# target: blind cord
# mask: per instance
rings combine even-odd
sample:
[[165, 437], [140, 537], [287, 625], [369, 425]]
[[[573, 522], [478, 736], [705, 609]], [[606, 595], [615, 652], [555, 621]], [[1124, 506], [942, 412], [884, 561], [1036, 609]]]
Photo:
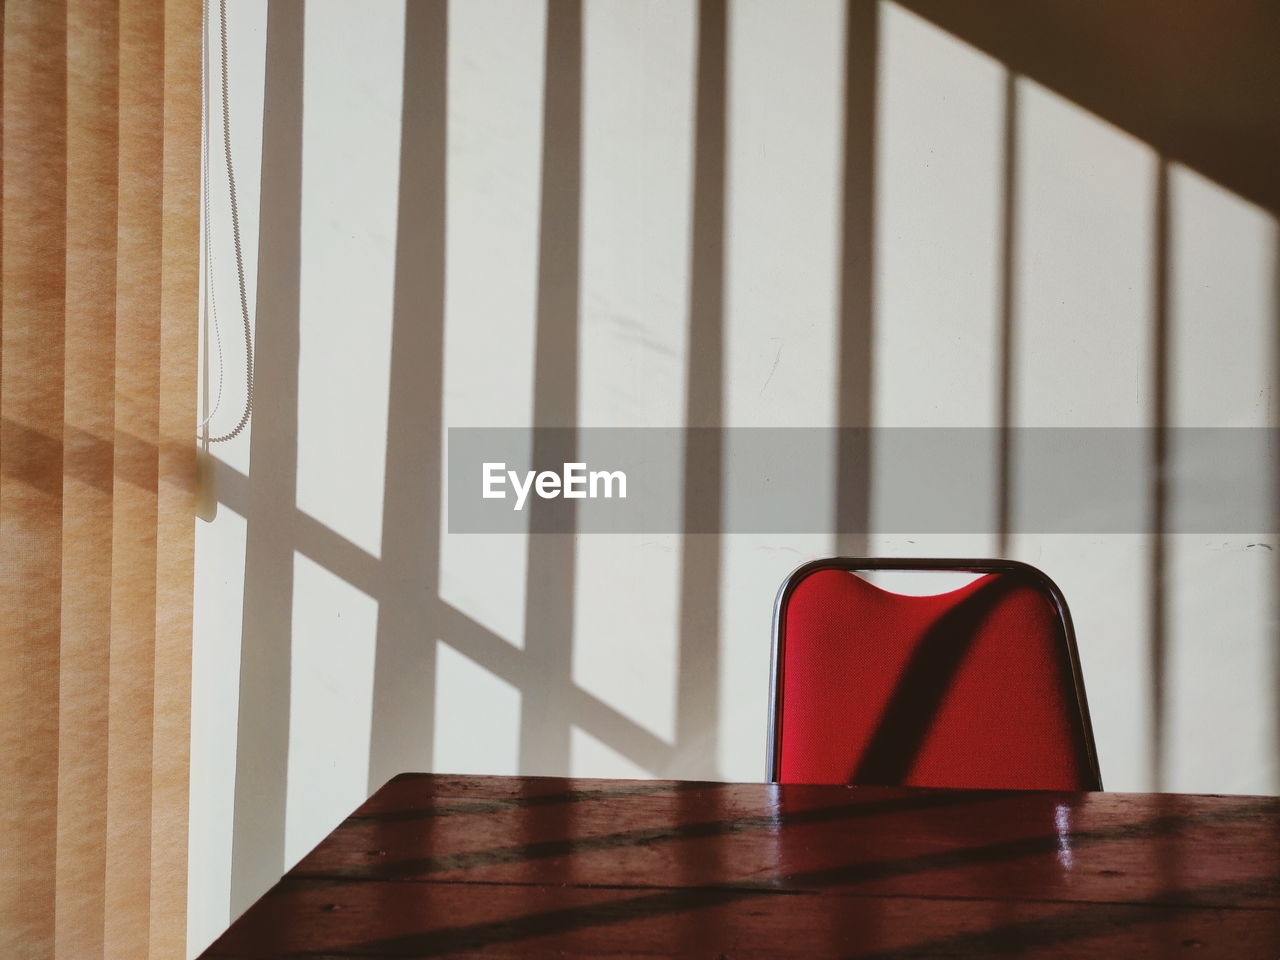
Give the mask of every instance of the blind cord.
[[[235, 259], [245, 346], [246, 368], [246, 392], [244, 410], [236, 426], [230, 431], [217, 436], [208, 436], [207, 425], [203, 439], [210, 443], [225, 442], [239, 435], [249, 423], [253, 407], [254, 377], [253, 335], [248, 305], [238, 208], [238, 200], [233, 166], [229, 111], [228, 78], [228, 52], [226, 0], [219, 0], [219, 28], [221, 79], [221, 110], [224, 153], [229, 193]], [[212, 251], [210, 247], [208, 259], [210, 293], [212, 290]], [[207, 101], [208, 77], [206, 71], [205, 81]], [[205, 150], [207, 155], [207, 122], [205, 136]], [[219, 356], [221, 365], [221, 347], [219, 334]], [[207, 204], [208, 185], [206, 179], [206, 200]]]
[[217, 353], [217, 387], [214, 401], [206, 416], [197, 425], [198, 430], [205, 428], [220, 408], [223, 393], [225, 366], [220, 326], [217, 315], [216, 302], [216, 288], [212, 253], [210, 203], [211, 183], [209, 173], [209, 149], [208, 126], [210, 117], [208, 71], [209, 66], [208, 49], [208, 16], [206, 11], [202, 18], [202, 96], [201, 157], [203, 192], [203, 221], [202, 242], [206, 272], [205, 292], [206, 322], [212, 326]]

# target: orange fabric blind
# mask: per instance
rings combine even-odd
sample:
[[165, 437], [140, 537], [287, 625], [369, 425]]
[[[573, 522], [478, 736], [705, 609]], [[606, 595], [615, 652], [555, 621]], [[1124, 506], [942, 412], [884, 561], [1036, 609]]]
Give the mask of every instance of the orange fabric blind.
[[0, 124], [0, 278], [0, 694], [0, 955], [8, 958], [181, 957], [185, 955], [190, 658], [195, 460], [201, 9], [198, 0], [3, 0], [3, 118]]

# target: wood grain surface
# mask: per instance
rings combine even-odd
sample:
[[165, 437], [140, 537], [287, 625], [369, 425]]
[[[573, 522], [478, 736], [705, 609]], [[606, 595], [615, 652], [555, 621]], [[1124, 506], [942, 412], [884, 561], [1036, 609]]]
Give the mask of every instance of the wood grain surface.
[[210, 947], [204, 958], [475, 957], [684, 957], [717, 960], [804, 957], [906, 958], [1024, 956], [1280, 958], [1280, 798], [1128, 794], [956, 791], [891, 788], [406, 775], [393, 779], [343, 823]]

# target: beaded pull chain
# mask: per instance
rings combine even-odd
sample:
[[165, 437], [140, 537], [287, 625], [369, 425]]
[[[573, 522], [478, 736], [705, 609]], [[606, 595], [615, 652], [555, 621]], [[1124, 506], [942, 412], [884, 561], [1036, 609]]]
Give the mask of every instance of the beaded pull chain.
[[244, 270], [236, 184], [233, 165], [229, 112], [227, 19], [226, 0], [219, 0], [221, 84], [221, 110], [224, 153], [229, 193], [233, 238], [246, 359], [246, 394], [243, 412], [235, 427], [228, 432], [215, 436], [209, 436], [208, 424], [221, 403], [223, 380], [223, 356], [221, 334], [217, 319], [213, 287], [213, 265], [208, 198], [209, 190], [208, 167], [209, 87], [207, 45], [208, 27], [208, 4], [206, 8], [205, 28], [204, 119], [202, 126], [202, 162], [205, 178], [205, 227], [204, 240], [207, 271], [207, 291], [210, 305], [209, 316], [214, 329], [218, 354], [218, 386], [215, 403], [206, 418], [198, 424], [202, 439], [209, 443], [225, 442], [239, 435], [248, 424], [252, 414], [254, 379], [253, 335], [247, 299], [247, 291]]

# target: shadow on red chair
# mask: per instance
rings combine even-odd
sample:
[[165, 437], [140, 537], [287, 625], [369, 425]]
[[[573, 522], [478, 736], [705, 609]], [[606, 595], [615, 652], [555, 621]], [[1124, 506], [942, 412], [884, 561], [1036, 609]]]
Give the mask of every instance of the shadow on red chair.
[[[1004, 789], [1101, 790], [1102, 786], [1069, 611], [1061, 592], [1047, 576], [1029, 565], [1007, 560], [922, 560], [839, 558], [813, 561], [795, 570], [782, 585], [775, 605], [768, 764], [772, 783], [829, 783]], [[883, 570], [954, 571], [977, 574], [976, 579], [950, 592], [922, 597], [889, 592], [859, 574]]]

